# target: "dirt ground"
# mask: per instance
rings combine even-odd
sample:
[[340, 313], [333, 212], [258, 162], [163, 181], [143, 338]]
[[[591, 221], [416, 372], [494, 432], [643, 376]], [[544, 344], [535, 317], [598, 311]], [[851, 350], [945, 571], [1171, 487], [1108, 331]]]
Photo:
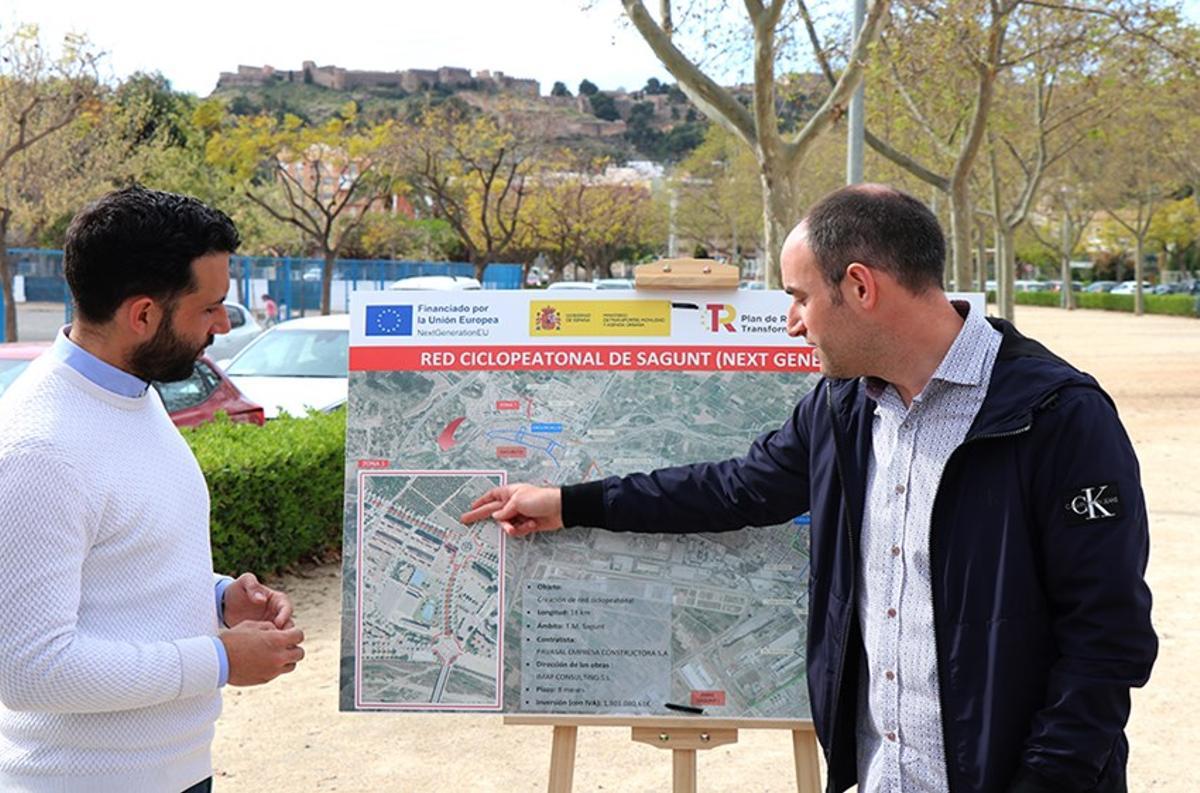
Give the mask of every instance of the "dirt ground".
[[[1195, 790], [1200, 776], [1194, 765], [1195, 714], [1200, 713], [1200, 683], [1190, 667], [1200, 656], [1200, 589], [1194, 578], [1200, 567], [1200, 544], [1192, 534], [1200, 517], [1196, 473], [1200, 452], [1200, 320], [1075, 311], [1018, 306], [1017, 326], [1098, 379], [1114, 397], [1139, 454], [1151, 519], [1152, 550], [1148, 577], [1155, 597], [1154, 620], [1162, 645], [1150, 685], [1134, 692], [1131, 737], [1130, 790], [1134, 793]], [[306, 632], [308, 657], [294, 674], [265, 687], [227, 690], [215, 741], [216, 789], [221, 793], [240, 791], [544, 791], [550, 752], [550, 727], [503, 726], [500, 717], [350, 714], [338, 713], [339, 568], [326, 565], [274, 583], [291, 593], [297, 607], [297, 622]], [[668, 753], [631, 742], [626, 728], [595, 728], [579, 730], [575, 791], [660, 791], [670, 789], [671, 762]], [[790, 735], [776, 731], [742, 731], [738, 744], [700, 753], [698, 778], [701, 791], [794, 791]]]

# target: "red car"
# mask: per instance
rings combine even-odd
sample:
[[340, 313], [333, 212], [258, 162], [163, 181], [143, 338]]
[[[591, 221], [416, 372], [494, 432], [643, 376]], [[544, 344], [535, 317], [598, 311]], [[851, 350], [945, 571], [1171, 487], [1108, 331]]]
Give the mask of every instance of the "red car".
[[[173, 383], [153, 382], [153, 386], [159, 393], [174, 423], [178, 426], [195, 426], [214, 419], [216, 412], [226, 412], [232, 421], [262, 425], [265, 419], [262, 407], [248, 400], [213, 362], [204, 356], [196, 362], [191, 378]], [[32, 361], [50, 348], [51, 341], [0, 344], [0, 395]]]

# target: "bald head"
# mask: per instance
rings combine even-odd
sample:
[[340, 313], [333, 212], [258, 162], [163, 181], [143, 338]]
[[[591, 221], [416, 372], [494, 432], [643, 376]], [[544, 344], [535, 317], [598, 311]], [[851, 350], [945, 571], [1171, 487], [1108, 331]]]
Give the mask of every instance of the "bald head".
[[795, 255], [801, 246], [807, 246], [807, 236], [806, 221], [802, 219], [789, 233], [785, 239], [782, 247], [781, 258], [785, 259]]
[[792, 258], [803, 248], [811, 252], [827, 283], [835, 287], [842, 279], [849, 264], [856, 262], [888, 273], [909, 291], [918, 294], [933, 288], [941, 290], [945, 253], [945, 240], [936, 218], [925, 205], [909, 195], [883, 184], [860, 184], [842, 188], [827, 195], [815, 204], [785, 239], [782, 252], [783, 258]]

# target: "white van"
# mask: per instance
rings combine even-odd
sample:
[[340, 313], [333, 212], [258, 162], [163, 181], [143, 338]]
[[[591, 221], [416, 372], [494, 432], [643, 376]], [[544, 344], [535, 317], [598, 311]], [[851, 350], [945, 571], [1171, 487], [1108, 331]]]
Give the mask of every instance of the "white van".
[[477, 279], [470, 277], [447, 275], [434, 275], [432, 276], [419, 276], [404, 278], [396, 281], [389, 285], [389, 290], [479, 290], [483, 287]]

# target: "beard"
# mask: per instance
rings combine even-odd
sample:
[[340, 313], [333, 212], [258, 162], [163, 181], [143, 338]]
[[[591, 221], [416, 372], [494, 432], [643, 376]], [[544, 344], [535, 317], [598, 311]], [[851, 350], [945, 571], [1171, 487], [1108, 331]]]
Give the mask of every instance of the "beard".
[[214, 337], [210, 334], [202, 346], [197, 346], [175, 333], [173, 325], [173, 305], [165, 310], [163, 319], [154, 337], [134, 350], [129, 363], [134, 374], [145, 381], [176, 382], [184, 380], [192, 375], [196, 361], [207, 347], [213, 343]]

